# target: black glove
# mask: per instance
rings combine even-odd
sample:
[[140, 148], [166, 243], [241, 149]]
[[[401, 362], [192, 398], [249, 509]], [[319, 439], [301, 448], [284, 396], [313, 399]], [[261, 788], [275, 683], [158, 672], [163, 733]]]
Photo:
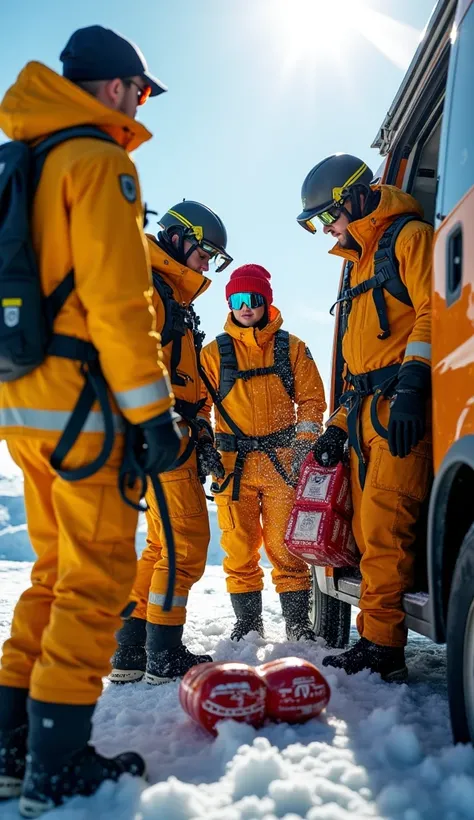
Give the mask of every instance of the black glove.
[[303, 463], [306, 457], [311, 450], [313, 445], [313, 440], [309, 439], [297, 439], [294, 445], [293, 450], [292, 470], [294, 475], [298, 477]]
[[207, 440], [198, 440], [196, 447], [196, 451], [198, 468], [198, 474], [203, 484], [207, 477], [211, 475], [219, 480], [225, 478], [225, 471], [219, 451], [215, 448], [211, 442]]
[[388, 442], [391, 455], [405, 458], [424, 436], [426, 427], [426, 403], [430, 393], [431, 381], [431, 370], [428, 365], [417, 362], [409, 362], [400, 369], [397, 383], [393, 397], [390, 402], [390, 412], [388, 428]]
[[344, 448], [347, 438], [347, 433], [343, 430], [335, 425], [330, 425], [325, 432], [316, 441], [313, 448], [313, 453], [316, 461], [322, 466], [328, 467], [334, 466], [339, 462], [343, 460], [344, 452]]
[[197, 417], [195, 421], [197, 429], [197, 437], [200, 442], [209, 441], [212, 445], [214, 442], [214, 433], [211, 424], [205, 418], [201, 417]]
[[178, 455], [182, 436], [176, 421], [175, 414], [164, 413], [139, 425], [143, 432], [146, 446], [146, 454], [144, 462], [144, 469], [147, 474], [158, 474], [167, 470], [174, 464]]

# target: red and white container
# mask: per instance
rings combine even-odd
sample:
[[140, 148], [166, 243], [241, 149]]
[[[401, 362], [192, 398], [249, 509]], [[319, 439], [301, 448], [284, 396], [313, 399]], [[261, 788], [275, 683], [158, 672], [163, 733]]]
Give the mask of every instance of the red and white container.
[[179, 699], [182, 707], [194, 721], [213, 734], [217, 734], [216, 725], [221, 720], [230, 719], [251, 724], [257, 728], [262, 725], [265, 717], [266, 689], [264, 682], [253, 667], [243, 663], [230, 663], [211, 662], [192, 667], [182, 679], [179, 689]]
[[325, 678], [315, 666], [303, 659], [292, 657], [271, 661], [256, 668], [267, 688], [266, 709], [266, 716], [272, 720], [291, 723], [302, 723], [319, 715], [327, 705], [331, 696], [330, 688]]
[[308, 563], [321, 566], [341, 567], [358, 565], [360, 557], [352, 533], [351, 523], [352, 507], [350, 488], [349, 468], [341, 462], [334, 467], [322, 467], [316, 462], [311, 452], [303, 463], [296, 491], [296, 500], [288, 522], [285, 538], [285, 544], [290, 552]]

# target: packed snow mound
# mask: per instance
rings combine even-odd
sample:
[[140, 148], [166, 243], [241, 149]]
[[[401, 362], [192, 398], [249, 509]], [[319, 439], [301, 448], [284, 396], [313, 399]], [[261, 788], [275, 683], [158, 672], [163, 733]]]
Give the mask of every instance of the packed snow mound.
[[[155, 688], [143, 683], [115, 687], [107, 683], [95, 714], [93, 739], [102, 754], [112, 755], [130, 748], [143, 754], [147, 761], [150, 780], [149, 787], [125, 775], [119, 784], [105, 783], [93, 798], [77, 798], [59, 810], [44, 815], [45, 820], [168, 820], [348, 820], [363, 818], [383, 818], [387, 820], [472, 820], [474, 816], [474, 752], [472, 747], [451, 745], [445, 682], [446, 669], [445, 650], [411, 633], [408, 651], [409, 685], [390, 685], [364, 671], [350, 678], [341, 670], [324, 671], [333, 695], [323, 716], [298, 726], [268, 724], [260, 730], [230, 721], [221, 723], [215, 739], [188, 718], [178, 703], [178, 682]], [[210, 652], [215, 660], [238, 660], [254, 665], [283, 656], [301, 656], [320, 667], [327, 650], [321, 640], [314, 645], [286, 643], [278, 599], [266, 570], [264, 600], [265, 640], [253, 633], [237, 645], [228, 639], [233, 619], [221, 567], [208, 566], [204, 576], [190, 594], [185, 640], [193, 652]], [[0, 638], [6, 635], [16, 599], [28, 582], [29, 565], [16, 562], [0, 562]], [[1, 820], [19, 820], [15, 801], [1, 805]]]

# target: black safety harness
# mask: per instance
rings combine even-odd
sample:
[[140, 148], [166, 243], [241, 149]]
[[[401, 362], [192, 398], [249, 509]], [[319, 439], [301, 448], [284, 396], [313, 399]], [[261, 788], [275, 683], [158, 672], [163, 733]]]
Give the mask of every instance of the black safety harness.
[[[183, 337], [191, 330], [198, 363], [205, 333], [199, 329], [200, 321], [192, 305], [187, 306], [179, 303], [175, 298], [172, 288], [164, 279], [157, 270], [153, 269], [152, 277], [154, 286], [162, 301], [165, 314], [164, 324], [160, 334], [163, 348], [171, 343], [170, 370], [171, 385], [184, 386], [190, 377], [179, 372], [178, 368], [181, 358]], [[174, 408], [190, 428], [191, 434], [187, 445], [183, 453], [175, 463], [172, 469], [176, 469], [187, 461], [196, 446], [199, 430], [196, 419], [206, 400], [202, 399], [196, 402], [190, 402], [177, 398]]]
[[[400, 277], [399, 266], [395, 251], [396, 242], [401, 231], [412, 220], [422, 221], [418, 214], [407, 214], [396, 218], [380, 238], [374, 257], [374, 272], [370, 278], [353, 287], [349, 286], [353, 262], [347, 262], [344, 269], [341, 292], [331, 312], [337, 304], [341, 303], [340, 328], [341, 338], [346, 331], [353, 300], [364, 293], [372, 290], [375, 309], [378, 315], [380, 331], [377, 337], [381, 342], [391, 335], [384, 290], [406, 306], [413, 306], [407, 289]], [[375, 430], [383, 437], [387, 439], [387, 431], [380, 423], [377, 412], [378, 402], [381, 397], [389, 397], [393, 395], [401, 364], [394, 364], [362, 374], [354, 375], [347, 371], [344, 378], [349, 389], [340, 396], [339, 403], [346, 408], [349, 444], [354, 450], [358, 458], [360, 487], [365, 485], [366, 465], [361, 443], [360, 412], [364, 397], [373, 396], [371, 407], [371, 420]]]
[[[50, 464], [61, 478], [68, 481], [77, 481], [90, 477], [101, 469], [110, 457], [114, 445], [116, 430], [108, 388], [100, 363], [98, 351], [92, 343], [70, 335], [54, 333], [53, 329], [55, 320], [75, 288], [74, 270], [72, 268], [50, 295], [43, 300], [43, 308], [50, 339], [47, 349], [47, 355], [80, 362], [80, 371], [85, 381], [77, 402], [50, 458]], [[117, 428], [125, 433], [124, 457], [119, 474], [119, 489], [125, 503], [140, 511], [148, 509], [127, 497], [127, 491], [138, 481], [141, 486], [141, 498], [146, 494], [147, 476], [144, 467], [143, 432], [120, 417]], [[83, 430], [95, 402], [98, 402], [103, 417], [104, 429], [104, 438], [101, 450], [93, 461], [74, 469], [64, 469], [63, 464]], [[33, 149], [34, 165], [32, 192], [36, 191], [47, 156], [53, 148], [66, 141], [78, 138], [92, 138], [117, 144], [109, 134], [92, 125], [85, 125], [60, 130], [45, 139]], [[176, 571], [174, 539], [165, 497], [158, 475], [149, 475], [156, 497], [163, 523], [169, 558], [168, 584], [163, 609], [167, 612], [172, 608]], [[132, 610], [130, 606], [123, 615], [129, 615]]]
[[201, 377], [223, 419], [233, 433], [216, 433], [216, 446], [221, 452], [237, 452], [234, 469], [219, 486], [215, 481], [210, 488], [214, 494], [223, 492], [233, 478], [232, 501], [239, 500], [241, 482], [246, 458], [252, 452], [260, 451], [266, 454], [278, 473], [288, 485], [295, 487], [295, 481], [286, 471], [277, 454], [276, 449], [294, 446], [295, 424], [262, 436], [250, 436], [245, 434], [232, 418], [224, 406], [224, 400], [238, 380], [248, 381], [252, 378], [277, 374], [291, 400], [295, 398], [294, 376], [289, 355], [289, 332], [280, 329], [274, 335], [274, 362], [271, 366], [246, 370], [238, 370], [234, 342], [231, 336], [225, 332], [216, 338], [220, 359], [220, 369], [219, 386], [216, 391], [200, 364]]

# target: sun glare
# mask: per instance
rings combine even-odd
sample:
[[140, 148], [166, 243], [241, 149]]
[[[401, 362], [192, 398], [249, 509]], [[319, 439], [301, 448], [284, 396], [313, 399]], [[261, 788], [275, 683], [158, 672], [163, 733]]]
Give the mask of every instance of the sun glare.
[[402, 69], [406, 69], [419, 41], [420, 33], [411, 26], [401, 23], [370, 7], [366, 0], [291, 0], [272, 0], [267, 7], [271, 28], [281, 44], [282, 74], [290, 74], [297, 70], [320, 69], [330, 64], [332, 72], [350, 70], [348, 58], [352, 37], [364, 37], [389, 60]]

